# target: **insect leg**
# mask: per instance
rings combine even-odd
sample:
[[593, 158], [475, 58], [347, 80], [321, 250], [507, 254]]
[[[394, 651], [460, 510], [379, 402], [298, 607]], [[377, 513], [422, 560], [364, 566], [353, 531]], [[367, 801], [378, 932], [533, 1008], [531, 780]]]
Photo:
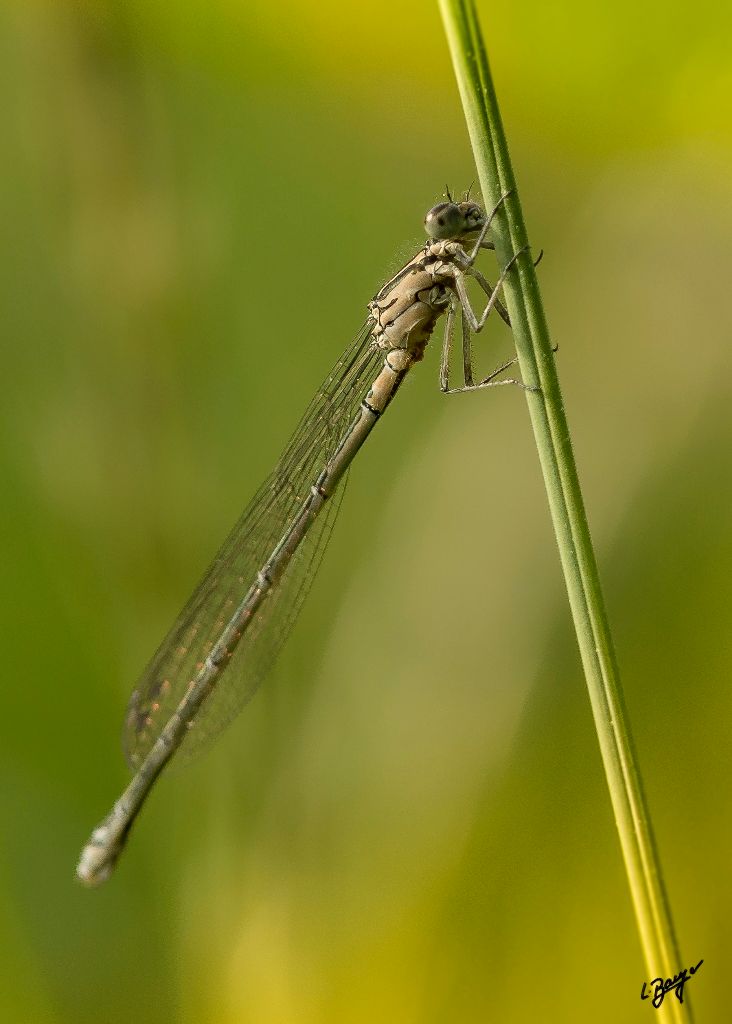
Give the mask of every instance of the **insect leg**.
[[[495, 380], [499, 375], [517, 362], [516, 356], [500, 366], [479, 383], [475, 384], [473, 380], [470, 336], [470, 332], [478, 333], [483, 327], [492, 309], [496, 306], [498, 291], [513, 263], [524, 249], [514, 255], [502, 272], [494, 289], [484, 277], [472, 268], [453, 267], [455, 293], [461, 306], [461, 317], [463, 340], [463, 358], [465, 383], [462, 388], [444, 389], [447, 393], [458, 393], [509, 384], [514, 384], [528, 391], [537, 391], [541, 389], [525, 385], [522, 381], [513, 378], [507, 378], [503, 380]], [[479, 319], [471, 307], [464, 280], [468, 276], [474, 277], [489, 297], [488, 304]]]
[[515, 378], [507, 378], [500, 380], [494, 379], [511, 366], [517, 363], [518, 359], [515, 357], [504, 363], [493, 371], [483, 380], [479, 383], [445, 390], [444, 394], [457, 394], [480, 390], [491, 387], [495, 387], [507, 385], [515, 385], [527, 392], [540, 392], [541, 388], [526, 385], [523, 381]]
[[479, 333], [485, 324], [488, 316], [498, 300], [498, 291], [517, 258], [524, 252], [528, 250], [528, 246], [518, 251], [509, 261], [502, 271], [491, 294], [488, 302], [479, 319], [472, 309], [465, 286], [465, 276], [477, 277], [472, 267], [464, 269], [454, 266], [453, 271], [456, 292], [467, 317], [471, 330], [475, 333]]
[[498, 210], [507, 197], [514, 191], [511, 189], [502, 194], [498, 201], [489, 215], [486, 220], [477, 239], [473, 249], [469, 257], [469, 265], [474, 262], [480, 250], [484, 245], [485, 238], [493, 219]]
[[462, 351], [463, 349], [463, 367], [464, 383], [465, 389], [471, 389], [474, 385], [472, 367], [471, 334], [464, 307], [461, 307]]
[[449, 363], [454, 331], [455, 301], [452, 300], [448, 308], [446, 318], [446, 323], [442, 346], [440, 367], [439, 386], [441, 391], [445, 393], [449, 393]]
[[[484, 277], [482, 273], [473, 268], [471, 274], [490, 299], [499, 286], [497, 285], [495, 289], [491, 286], [489, 281]], [[504, 322], [510, 327], [511, 325], [509, 314], [504, 305], [496, 298], [495, 303], [495, 307], [496, 311]]]
[[[501, 380], [495, 379], [508, 368], [516, 364], [519, 360], [515, 356], [498, 367], [479, 383], [475, 385], [472, 370], [471, 333], [468, 313], [461, 301], [461, 318], [463, 357], [464, 386], [450, 389], [448, 385], [447, 370], [441, 377], [441, 390], [447, 394], [453, 394], [512, 384], [516, 385], [527, 391], [537, 391], [541, 389], [528, 386], [518, 379], [508, 378]], [[452, 338], [454, 322], [454, 305], [448, 310], [449, 322], [443, 347], [443, 366], [446, 367]], [[456, 283], [459, 298], [460, 291]], [[464, 292], [464, 285], [461, 281], [462, 288]], [[449, 340], [447, 333], [449, 329]]]
[[528, 386], [518, 379], [512, 378], [506, 378], [502, 380], [494, 379], [511, 366], [517, 363], [517, 357], [514, 357], [497, 368], [488, 375], [484, 380], [477, 384], [449, 389], [443, 389], [445, 394], [456, 394], [479, 390], [491, 387], [510, 385], [515, 385], [526, 391], [533, 392], [540, 391], [540, 388]]

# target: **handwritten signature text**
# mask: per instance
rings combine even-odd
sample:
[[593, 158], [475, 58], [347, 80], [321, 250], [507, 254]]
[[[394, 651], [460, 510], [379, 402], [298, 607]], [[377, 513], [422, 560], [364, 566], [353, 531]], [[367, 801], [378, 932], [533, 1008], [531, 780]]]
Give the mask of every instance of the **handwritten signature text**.
[[[670, 991], [674, 991], [679, 1001], [683, 1004], [683, 990], [686, 983], [698, 970], [702, 964], [703, 960], [694, 966], [683, 970], [674, 977], [665, 979], [658, 977], [648, 983], [644, 982], [641, 991], [641, 999], [645, 1000], [651, 998], [653, 1006], [657, 1009], [661, 1006], [665, 997]], [[645, 991], [648, 985], [649, 991]]]

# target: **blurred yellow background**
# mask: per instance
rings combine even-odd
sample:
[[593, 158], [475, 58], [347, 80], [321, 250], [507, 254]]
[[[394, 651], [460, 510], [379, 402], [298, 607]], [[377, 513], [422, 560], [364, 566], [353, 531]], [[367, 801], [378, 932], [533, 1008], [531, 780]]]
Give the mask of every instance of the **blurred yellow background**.
[[[338, 528], [310, 599], [284, 654], [256, 700], [204, 758], [161, 779], [111, 883], [90, 893], [73, 880], [77, 852], [128, 778], [118, 737], [132, 684], [220, 542], [275, 459], [323, 376], [361, 324], [368, 298], [422, 239], [421, 219], [445, 187], [466, 188], [475, 174], [436, 4], [237, 3], [232, 0], [23, 1], [0, 10], [3, 398], [0, 411], [3, 667], [0, 1018], [11, 1022], [243, 1024], [652, 1021], [655, 1011], [638, 997], [645, 974], [523, 397], [515, 388], [445, 398], [438, 393], [436, 343], [354, 466]], [[540, 275], [638, 749], [685, 963], [706, 962], [687, 989], [701, 1023], [728, 1020], [731, 669], [732, 469], [730, 264], [732, 224], [732, 12], [720, 4], [545, 3], [478, 4], [531, 238], [546, 254]], [[486, 373], [510, 352], [510, 336], [498, 323], [475, 347]]]

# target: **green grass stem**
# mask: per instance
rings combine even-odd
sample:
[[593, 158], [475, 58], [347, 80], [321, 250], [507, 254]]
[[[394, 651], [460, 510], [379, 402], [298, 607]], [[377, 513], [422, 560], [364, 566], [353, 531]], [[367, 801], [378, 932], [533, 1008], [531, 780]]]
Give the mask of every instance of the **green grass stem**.
[[[583, 501], [550, 338], [531, 254], [527, 251], [520, 256], [503, 285], [522, 376], [527, 385], [540, 389], [526, 394], [605, 770], [649, 978], [672, 977], [683, 968], [678, 948], [621, 689], [618, 669]], [[440, 5], [486, 207], [492, 209], [504, 193], [510, 193], [495, 216], [493, 236], [500, 265], [506, 265], [514, 254], [529, 244], [483, 40], [472, 0], [440, 0]], [[658, 1019], [679, 1024], [690, 1024], [692, 1017], [686, 993], [683, 1005], [670, 993], [664, 1000]]]

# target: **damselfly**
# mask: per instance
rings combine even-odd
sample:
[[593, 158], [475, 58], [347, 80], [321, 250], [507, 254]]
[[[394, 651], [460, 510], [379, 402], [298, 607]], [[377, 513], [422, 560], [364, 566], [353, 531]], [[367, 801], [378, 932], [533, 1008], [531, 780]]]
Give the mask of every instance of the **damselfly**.
[[[130, 698], [125, 726], [125, 748], [134, 776], [106, 819], [95, 829], [80, 858], [76, 874], [88, 885], [101, 884], [111, 873], [133, 823], [157, 777], [176, 751], [191, 752], [232, 718], [250, 698], [281, 647], [297, 615], [317, 569], [336, 516], [348, 467], [410, 370], [419, 360], [440, 316], [447, 314], [440, 369], [440, 389], [450, 393], [448, 373], [457, 307], [461, 311], [464, 383], [457, 391], [521, 382], [511, 379], [494, 379], [516, 361], [510, 360], [481, 382], [473, 381], [470, 336], [482, 329], [493, 308], [510, 327], [508, 314], [497, 293], [519, 252], [510, 260], [493, 288], [474, 263], [481, 250], [495, 247], [485, 236], [505, 194], [488, 217], [468, 195], [458, 203], [449, 197], [428, 212], [424, 221], [429, 240], [369, 303], [367, 321], [313, 399], [272, 474], [255, 495], [154, 656]], [[474, 279], [489, 298], [480, 316], [472, 308], [466, 286], [468, 279]]]

